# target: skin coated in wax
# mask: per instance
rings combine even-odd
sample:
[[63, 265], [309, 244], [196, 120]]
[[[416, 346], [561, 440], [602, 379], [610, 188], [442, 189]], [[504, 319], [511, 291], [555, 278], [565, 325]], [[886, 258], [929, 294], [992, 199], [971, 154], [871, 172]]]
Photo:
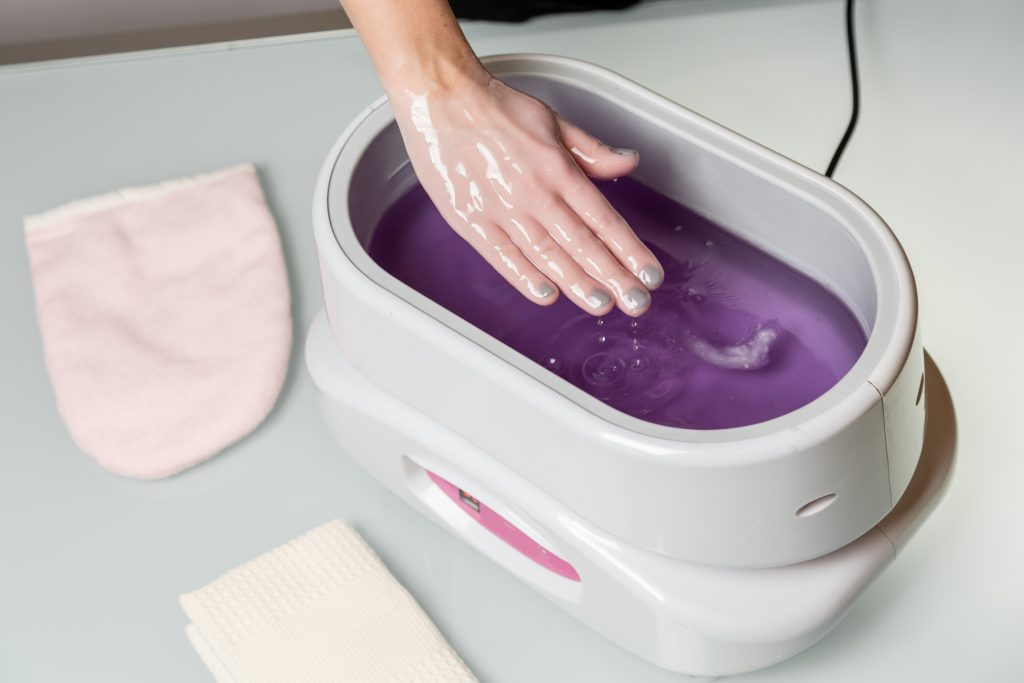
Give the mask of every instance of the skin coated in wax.
[[[414, 169], [424, 189], [449, 226], [473, 247], [517, 291], [535, 304], [551, 305], [562, 295], [586, 312], [600, 317], [616, 307], [630, 316], [640, 316], [650, 308], [651, 293], [665, 279], [662, 265], [590, 180], [615, 179], [630, 174], [640, 163], [636, 150], [609, 147], [562, 118], [543, 103], [490, 76], [473, 53], [444, 0], [342, 0], [344, 6], [370, 54], [384, 84]], [[425, 259], [440, 257], [435, 254], [424, 254]]]

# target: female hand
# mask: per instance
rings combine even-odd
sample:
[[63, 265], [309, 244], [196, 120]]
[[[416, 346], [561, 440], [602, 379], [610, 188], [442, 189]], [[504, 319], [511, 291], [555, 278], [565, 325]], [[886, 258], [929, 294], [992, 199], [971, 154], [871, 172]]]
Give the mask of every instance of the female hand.
[[543, 306], [554, 302], [560, 291], [585, 311], [602, 316], [615, 305], [631, 316], [641, 315], [651, 305], [648, 290], [659, 286], [664, 275], [656, 259], [587, 177], [610, 179], [627, 175], [636, 168], [640, 158], [634, 150], [612, 149], [557, 115], [544, 104], [490, 76], [481, 66], [479, 72], [440, 88], [406, 88], [388, 93], [414, 168], [426, 191], [451, 227], [467, 240], [505, 279], [527, 297]]
[[541, 305], [553, 304], [561, 291], [586, 312], [602, 316], [616, 305], [629, 315], [638, 316], [651, 306], [648, 290], [656, 288], [664, 278], [662, 267], [588, 178], [614, 179], [631, 173], [640, 162], [636, 151], [610, 148], [565, 120], [541, 102], [495, 79], [484, 69], [463, 36], [446, 0], [341, 0], [382, 78], [418, 179], [448, 223], [523, 295]]

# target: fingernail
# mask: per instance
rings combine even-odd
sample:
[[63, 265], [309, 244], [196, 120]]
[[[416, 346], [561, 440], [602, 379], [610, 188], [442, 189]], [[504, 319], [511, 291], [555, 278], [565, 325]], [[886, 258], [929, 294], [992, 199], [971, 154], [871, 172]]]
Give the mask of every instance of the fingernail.
[[664, 274], [660, 269], [653, 266], [646, 266], [639, 271], [639, 279], [647, 288], [652, 289], [657, 287], [664, 281]]
[[622, 297], [627, 309], [630, 311], [640, 310], [649, 304], [650, 300], [650, 295], [646, 290], [638, 288], [633, 288], [625, 293]]
[[602, 308], [612, 301], [609, 294], [600, 289], [596, 289], [591, 292], [590, 296], [584, 297], [585, 302], [592, 308], [596, 310]]
[[628, 148], [613, 148], [612, 151], [616, 154], [621, 156], [632, 157], [638, 157], [639, 153], [637, 150]]
[[532, 293], [537, 297], [541, 299], [545, 299], [548, 298], [555, 293], [555, 289], [550, 285], [543, 282], [531, 288]]

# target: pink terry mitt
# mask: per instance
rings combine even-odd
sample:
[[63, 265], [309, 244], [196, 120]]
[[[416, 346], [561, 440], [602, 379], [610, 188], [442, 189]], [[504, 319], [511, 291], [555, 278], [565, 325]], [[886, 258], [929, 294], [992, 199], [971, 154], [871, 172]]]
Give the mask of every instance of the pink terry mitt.
[[78, 445], [108, 470], [127, 477], [154, 478], [171, 475], [207, 459], [252, 431], [270, 412], [286, 376], [291, 342], [290, 297], [280, 240], [253, 166], [245, 165], [207, 175], [118, 192], [76, 202], [24, 220], [46, 362], [61, 415]]

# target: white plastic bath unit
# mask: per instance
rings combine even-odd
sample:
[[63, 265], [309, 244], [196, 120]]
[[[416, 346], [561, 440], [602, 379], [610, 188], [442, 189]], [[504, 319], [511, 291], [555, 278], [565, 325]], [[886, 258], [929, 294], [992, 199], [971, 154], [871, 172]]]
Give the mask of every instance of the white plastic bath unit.
[[[950, 463], [919, 461], [925, 436], [924, 357], [918, 332], [916, 291], [909, 263], [893, 234], [867, 205], [837, 184], [605, 69], [567, 58], [510, 54], [485, 60], [491, 72], [544, 101], [598, 138], [630, 141], [644, 160], [634, 177], [820, 282], [844, 301], [869, 335], [866, 348], [854, 367], [827, 393], [799, 410], [760, 424], [723, 430], [688, 430], [655, 425], [616, 411], [474, 327], [383, 271], [365, 251], [382, 213], [416, 182], [390, 109], [383, 98], [367, 109], [343, 133], [326, 160], [316, 188], [313, 212], [326, 306], [307, 339], [307, 366], [319, 389], [327, 422], [346, 452], [409, 504], [435, 519], [591, 627], [638, 655], [668, 669], [704, 676], [734, 674], [770, 665], [805, 648], [829, 630], [930, 508]], [[914, 476], [921, 493], [897, 506]]]

